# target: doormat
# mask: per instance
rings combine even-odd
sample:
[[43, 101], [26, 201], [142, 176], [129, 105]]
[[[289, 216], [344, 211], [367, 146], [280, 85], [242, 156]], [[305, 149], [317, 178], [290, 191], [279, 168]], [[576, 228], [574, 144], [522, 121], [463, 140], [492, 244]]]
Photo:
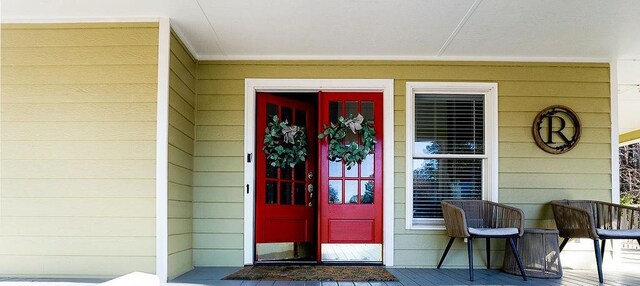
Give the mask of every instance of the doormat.
[[257, 280], [280, 281], [303, 281], [307, 280], [318, 281], [352, 281], [356, 282], [363, 281], [398, 281], [396, 277], [389, 272], [382, 266], [271, 266], [261, 265], [259, 266], [248, 266], [223, 278], [223, 280]]

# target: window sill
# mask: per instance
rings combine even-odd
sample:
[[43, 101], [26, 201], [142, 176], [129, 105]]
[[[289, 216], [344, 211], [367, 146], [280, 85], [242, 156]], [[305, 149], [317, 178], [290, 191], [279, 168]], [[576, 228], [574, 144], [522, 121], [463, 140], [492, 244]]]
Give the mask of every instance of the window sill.
[[435, 220], [423, 221], [413, 221], [411, 225], [406, 228], [409, 230], [435, 230], [439, 231], [446, 230], [446, 229], [444, 225], [444, 220], [440, 219], [441, 220], [437, 220], [433, 219]]

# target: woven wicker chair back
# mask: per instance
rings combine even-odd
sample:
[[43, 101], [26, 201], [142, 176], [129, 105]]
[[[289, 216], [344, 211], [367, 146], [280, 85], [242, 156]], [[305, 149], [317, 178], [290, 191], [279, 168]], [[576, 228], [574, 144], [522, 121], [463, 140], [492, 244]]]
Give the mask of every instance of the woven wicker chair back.
[[[579, 200], [558, 200], [552, 202], [553, 210], [557, 226], [562, 237], [585, 237], [596, 238], [595, 229], [636, 229], [640, 228], [640, 209], [601, 201]], [[570, 208], [564, 208], [561, 206], [567, 206], [577, 208], [583, 211], [589, 216], [586, 216]]]
[[[508, 228], [512, 227], [520, 229], [520, 236], [523, 232], [523, 214], [521, 210], [516, 209], [500, 204], [489, 201], [481, 200], [447, 200], [442, 202], [443, 210], [445, 217], [445, 223], [449, 236], [456, 237], [466, 237], [461, 234], [466, 233], [467, 229], [462, 229], [466, 222], [466, 227], [481, 228]], [[455, 218], [455, 212], [448, 207], [448, 204], [464, 210], [464, 223], [450, 218]]]

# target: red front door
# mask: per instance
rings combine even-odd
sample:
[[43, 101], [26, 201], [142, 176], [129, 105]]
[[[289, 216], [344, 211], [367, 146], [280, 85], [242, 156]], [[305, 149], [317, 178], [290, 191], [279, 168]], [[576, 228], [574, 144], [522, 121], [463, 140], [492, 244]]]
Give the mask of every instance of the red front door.
[[[362, 114], [365, 119], [373, 123], [377, 141], [374, 152], [361, 162], [350, 169], [346, 169], [344, 162], [333, 162], [328, 159], [328, 143], [324, 140], [319, 140], [319, 175], [320, 239], [320, 244], [382, 244], [382, 208], [383, 204], [382, 149], [383, 128], [382, 105], [382, 92], [320, 92], [319, 96], [320, 108], [320, 126], [330, 125], [331, 122], [336, 122], [339, 116], [347, 117], [353, 115]], [[360, 142], [360, 137], [348, 130], [344, 143], [355, 142]]]
[[[280, 246], [285, 243], [296, 245], [294, 252], [298, 251], [297, 245], [306, 243], [315, 246], [316, 238], [316, 225], [315, 221], [316, 209], [314, 184], [317, 152], [316, 112], [314, 104], [285, 97], [266, 93], [258, 93], [257, 97], [256, 172], [256, 211], [255, 238], [256, 244], [271, 244], [271, 252], [277, 252]], [[305, 162], [299, 163], [293, 168], [277, 168], [270, 165], [263, 150], [266, 126], [276, 114], [282, 121], [287, 120], [290, 124], [305, 128], [307, 137], [307, 150], [308, 154]]]

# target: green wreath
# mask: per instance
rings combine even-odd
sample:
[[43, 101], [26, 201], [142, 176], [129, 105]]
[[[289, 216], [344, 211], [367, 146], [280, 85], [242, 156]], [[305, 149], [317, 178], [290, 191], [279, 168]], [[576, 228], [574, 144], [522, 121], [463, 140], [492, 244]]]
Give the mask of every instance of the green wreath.
[[294, 168], [296, 164], [306, 161], [307, 151], [307, 140], [305, 128], [293, 125], [289, 125], [288, 120], [280, 121], [277, 115], [266, 125], [263, 150], [266, 154], [267, 162], [274, 167], [286, 168], [287, 167]]
[[[324, 139], [329, 141], [329, 150], [328, 159], [334, 161], [343, 161], [349, 171], [352, 166], [364, 160], [368, 154], [375, 151], [375, 145], [377, 142], [374, 130], [371, 123], [364, 119], [363, 115], [359, 114], [355, 116], [352, 115], [346, 119], [342, 116], [338, 118], [338, 122], [329, 124], [331, 126], [324, 126], [324, 131], [318, 135], [318, 139]], [[346, 145], [342, 142], [345, 137], [348, 131], [360, 135], [361, 145], [356, 142]]]

